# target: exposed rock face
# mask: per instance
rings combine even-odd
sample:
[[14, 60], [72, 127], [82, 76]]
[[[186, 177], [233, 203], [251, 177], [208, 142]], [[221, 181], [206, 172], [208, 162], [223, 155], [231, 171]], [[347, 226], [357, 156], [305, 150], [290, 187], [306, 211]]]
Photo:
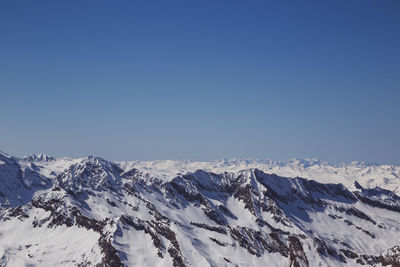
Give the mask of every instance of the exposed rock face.
[[302, 178], [286, 178], [254, 169], [218, 174], [202, 170], [177, 176], [168, 180], [156, 177], [138, 169], [124, 169], [119, 165], [100, 158], [90, 157], [72, 163], [52, 177], [43, 175], [57, 170], [48, 169], [54, 159], [17, 159], [0, 153], [0, 266], [34, 265], [115, 266], [263, 266], [266, 262], [270, 266], [350, 266], [365, 265], [400, 266], [400, 198], [391, 191], [379, 188], [365, 189], [357, 183], [353, 192], [340, 184], [325, 184]]
[[23, 161], [32, 162], [40, 162], [42, 161], [46, 162], [53, 161], [56, 159], [52, 157], [44, 154], [32, 154], [34, 155], [23, 157], [22, 159]]

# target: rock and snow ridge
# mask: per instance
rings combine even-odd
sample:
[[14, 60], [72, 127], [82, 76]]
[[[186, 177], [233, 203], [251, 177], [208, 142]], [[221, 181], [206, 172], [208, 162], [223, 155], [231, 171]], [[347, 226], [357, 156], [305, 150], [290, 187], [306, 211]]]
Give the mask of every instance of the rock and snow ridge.
[[258, 169], [268, 173], [274, 173], [281, 176], [288, 177], [302, 177], [325, 183], [341, 183], [348, 187], [352, 187], [356, 180], [365, 187], [370, 188], [378, 186], [399, 193], [400, 187], [400, 166], [371, 164], [360, 162], [333, 164], [315, 159], [295, 159], [288, 161], [242, 159], [226, 159], [206, 162], [177, 160], [177, 161], [168, 160], [120, 162], [121, 168], [136, 168], [144, 171], [157, 177], [168, 178], [172, 178], [181, 173], [193, 172], [200, 169], [216, 173], [229, 172], [236, 172], [246, 169]]
[[396, 193], [400, 175], [400, 166], [355, 163], [334, 165], [314, 160], [295, 160], [287, 162], [247, 160], [228, 160], [208, 162], [181, 161], [125, 162], [111, 162], [98, 157], [91, 157], [75, 159], [65, 158], [58, 159], [43, 155], [18, 158], [0, 152], [0, 266], [262, 266], [362, 266], [400, 266], [400, 198]]

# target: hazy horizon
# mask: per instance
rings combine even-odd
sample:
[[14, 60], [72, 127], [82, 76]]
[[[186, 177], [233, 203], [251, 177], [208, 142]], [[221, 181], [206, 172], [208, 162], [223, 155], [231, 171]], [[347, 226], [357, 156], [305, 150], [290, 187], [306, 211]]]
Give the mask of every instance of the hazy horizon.
[[126, 160], [189, 159], [206, 161], [224, 158], [249, 158], [281, 160], [296, 158], [317, 158], [330, 162], [347, 162], [356, 161], [400, 165], [400, 34], [400, 1], [310, 1], [304, 2], [234, 1], [224, 2], [202, 1], [114, 2], [92, 1], [77, 2], [55, 1], [5, 1], [0, 3], [0, 114], [0, 150], [15, 156], [43, 153], [57, 157], [62, 156], [76, 157], [91, 154], [115, 161]]
[[125, 159], [115, 160], [103, 157], [104, 156], [89, 153], [85, 155], [70, 156], [68, 155], [60, 155], [56, 156], [51, 154], [41, 153], [22, 154], [16, 155], [8, 153], [5, 151], [0, 150], [0, 153], [4, 153], [10, 156], [13, 156], [19, 158], [29, 157], [34, 155], [38, 156], [43, 155], [52, 157], [56, 159], [68, 158], [73, 159], [92, 157], [99, 157], [109, 161], [116, 162], [132, 162], [136, 161], [143, 162], [170, 161], [207, 162], [228, 161], [232, 161], [236, 160], [241, 161], [272, 161], [285, 163], [293, 161], [316, 161], [331, 164], [329, 165], [342, 164], [360, 163], [370, 165], [385, 165], [398, 166], [398, 164], [393, 164], [382, 162], [380, 163], [376, 162], [360, 161], [356, 160], [350, 161], [330, 161], [315, 157], [297, 158], [279, 159], [269, 158], [241, 157], [219, 158], [204, 160], [199, 159], [183, 158], [179, 158], [173, 159], [169, 158], [141, 159]]

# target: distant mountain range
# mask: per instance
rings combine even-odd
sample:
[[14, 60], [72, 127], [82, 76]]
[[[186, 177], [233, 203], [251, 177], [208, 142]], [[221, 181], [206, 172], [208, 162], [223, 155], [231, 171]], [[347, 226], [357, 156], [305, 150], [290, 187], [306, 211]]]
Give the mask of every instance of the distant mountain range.
[[363, 266], [400, 266], [400, 198], [397, 194], [400, 183], [400, 166], [358, 163], [332, 164], [312, 159], [286, 161], [232, 159], [206, 162], [161, 160], [154, 161], [113, 162], [97, 157], [73, 158], [55, 158], [41, 154], [20, 158], [0, 153], [0, 266]]

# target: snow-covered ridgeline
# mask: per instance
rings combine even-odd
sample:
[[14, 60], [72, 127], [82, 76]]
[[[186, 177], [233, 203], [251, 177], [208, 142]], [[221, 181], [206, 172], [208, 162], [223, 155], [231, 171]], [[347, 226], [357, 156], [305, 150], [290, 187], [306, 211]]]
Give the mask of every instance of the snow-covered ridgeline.
[[157, 177], [162, 177], [167, 179], [171, 179], [180, 173], [193, 172], [200, 169], [216, 173], [230, 172], [235, 173], [241, 170], [250, 169], [258, 169], [268, 173], [274, 173], [280, 176], [289, 177], [301, 177], [318, 181], [324, 183], [341, 183], [351, 188], [356, 180], [363, 186], [369, 188], [378, 186], [390, 190], [395, 190], [400, 189], [400, 166], [389, 165], [369, 164], [361, 162], [356, 162], [336, 164], [331, 164], [327, 162], [313, 159], [295, 159], [288, 161], [262, 160], [246, 159], [229, 159], [204, 162], [198, 161], [176, 160], [141, 161], [119, 162], [120, 166], [124, 169], [136, 168]]
[[[383, 188], [399, 193], [400, 187], [400, 166], [381, 164], [370, 164], [362, 162], [356, 162], [333, 164], [323, 161], [315, 159], [295, 159], [288, 161], [265, 160], [249, 159], [223, 159], [225, 160], [205, 161], [181, 160], [128, 161], [115, 162], [125, 171], [135, 168], [154, 177], [169, 180], [173, 179], [177, 175], [195, 171], [200, 169], [216, 173], [230, 172], [235, 173], [242, 170], [251, 169], [258, 169], [268, 173], [274, 173], [280, 176], [289, 177], [301, 177], [318, 181], [324, 183], [341, 183], [352, 189], [355, 181], [359, 182], [363, 187], [372, 188], [377, 186]], [[18, 160], [22, 164], [28, 164], [33, 163], [42, 167], [43, 175], [48, 177], [54, 176], [76, 163], [84, 161], [87, 158], [55, 158], [41, 154], [24, 157]]]

